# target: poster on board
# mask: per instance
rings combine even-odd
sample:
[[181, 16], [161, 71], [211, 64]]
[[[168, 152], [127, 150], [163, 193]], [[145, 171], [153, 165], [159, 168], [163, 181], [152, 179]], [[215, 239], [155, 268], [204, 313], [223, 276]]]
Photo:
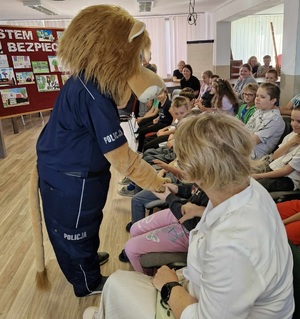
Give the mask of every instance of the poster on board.
[[27, 91], [25, 87], [21, 87], [23, 88], [18, 88], [6, 89], [0, 90], [2, 100], [4, 108], [19, 106], [24, 105], [28, 105], [29, 101]]
[[65, 31], [61, 28], [24, 27], [5, 25], [0, 26], [0, 92], [1, 96], [0, 101], [0, 118], [13, 116], [26, 113], [39, 112], [44, 110], [53, 108], [56, 99], [65, 81], [68, 76], [56, 56], [58, 45], [57, 41]]
[[29, 84], [33, 84], [35, 83], [35, 79], [34, 78], [33, 72], [16, 72], [16, 77], [18, 85]]
[[8, 67], [6, 68], [0, 68], [0, 86], [11, 86], [15, 85], [16, 81], [15, 82], [15, 77], [13, 68]]

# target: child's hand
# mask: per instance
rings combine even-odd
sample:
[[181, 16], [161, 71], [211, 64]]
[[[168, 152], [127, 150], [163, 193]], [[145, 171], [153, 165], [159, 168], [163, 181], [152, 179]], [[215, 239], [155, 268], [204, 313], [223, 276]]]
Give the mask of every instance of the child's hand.
[[159, 120], [159, 117], [158, 117], [153, 120], [153, 124], [157, 124]]
[[195, 217], [202, 217], [203, 211], [204, 213], [205, 207], [203, 206], [199, 206], [195, 204], [189, 202], [181, 206], [181, 212], [183, 216], [184, 217], [180, 218], [179, 222], [182, 223], [187, 220], [191, 219]]
[[291, 143], [293, 143], [293, 145], [299, 145], [300, 143], [300, 135], [299, 134], [295, 135], [291, 140]]
[[172, 146], [173, 148], [174, 141], [172, 138], [171, 140], [169, 140], [166, 144], [166, 146], [169, 150]]
[[154, 163], [161, 167], [163, 169], [167, 171], [168, 171], [168, 164], [167, 164], [164, 162], [160, 160], [156, 159], [154, 159], [153, 162]]

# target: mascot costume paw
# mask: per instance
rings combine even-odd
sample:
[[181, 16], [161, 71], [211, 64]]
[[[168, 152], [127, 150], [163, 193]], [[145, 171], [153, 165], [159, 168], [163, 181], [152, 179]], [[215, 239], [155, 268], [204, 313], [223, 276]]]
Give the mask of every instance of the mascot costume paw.
[[61, 90], [54, 107], [49, 121], [41, 133], [37, 143], [37, 168], [33, 172], [31, 179], [30, 196], [37, 265], [37, 286], [43, 289], [48, 287], [43, 245], [42, 223], [39, 199], [40, 192], [46, 228], [60, 267], [68, 281], [73, 285], [75, 295], [79, 297], [90, 295], [100, 290], [104, 280], [101, 275], [97, 253], [99, 245], [99, 229], [102, 219], [102, 210], [105, 204], [110, 180], [110, 165], [142, 187], [151, 190], [162, 191], [164, 179], [136, 153], [130, 149], [120, 125], [117, 105], [125, 105], [133, 92], [142, 103], [152, 99], [165, 88], [164, 82], [153, 72], [143, 67], [141, 61], [141, 56], [150, 57], [150, 39], [143, 23], [135, 19], [120, 7], [105, 5], [96, 5], [84, 9], [73, 19], [60, 40], [58, 51], [58, 56], [65, 67], [70, 71], [72, 75]]

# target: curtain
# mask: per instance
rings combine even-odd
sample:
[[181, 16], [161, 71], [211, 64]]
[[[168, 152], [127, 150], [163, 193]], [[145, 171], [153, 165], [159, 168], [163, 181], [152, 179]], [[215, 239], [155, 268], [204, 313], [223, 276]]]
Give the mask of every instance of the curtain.
[[187, 19], [187, 15], [153, 17], [137, 18], [144, 22], [152, 40], [152, 58], [151, 63], [157, 64], [158, 70], [158, 74], [164, 78], [172, 76], [173, 70], [177, 68], [178, 61], [182, 60], [187, 61], [187, 41], [200, 40], [204, 40], [204, 23], [203, 14], [198, 14], [196, 25], [189, 25]]
[[181, 16], [170, 16], [170, 47], [171, 47], [169, 60], [172, 67], [167, 74], [172, 74], [174, 69], [177, 69], [177, 65], [180, 60], [182, 60], [188, 63], [187, 58], [187, 41], [205, 40], [205, 14], [198, 14], [196, 24], [189, 24], [187, 15]]
[[150, 63], [157, 65], [157, 72], [161, 77], [166, 77], [167, 71], [166, 63], [167, 41], [168, 37], [166, 33], [167, 25], [166, 27], [165, 17], [144, 17], [138, 19], [146, 24], [146, 28], [149, 33], [152, 42], [151, 49], [151, 59]]
[[263, 55], [271, 55], [271, 63], [275, 68], [275, 54], [270, 23], [271, 21], [273, 25], [277, 54], [279, 56], [282, 52], [283, 19], [283, 15], [259, 16], [251, 16], [232, 22], [231, 29], [231, 44], [233, 59], [237, 60], [242, 59], [243, 63], [247, 63], [249, 57], [253, 55], [257, 57], [259, 62], [263, 64]]

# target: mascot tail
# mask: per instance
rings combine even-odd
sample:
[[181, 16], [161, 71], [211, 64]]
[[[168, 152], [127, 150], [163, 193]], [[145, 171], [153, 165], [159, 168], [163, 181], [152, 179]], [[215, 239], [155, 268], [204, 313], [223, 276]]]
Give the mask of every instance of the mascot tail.
[[38, 180], [38, 176], [37, 167], [35, 167], [31, 173], [29, 193], [29, 202], [30, 206], [32, 223], [33, 233], [33, 238], [35, 247], [36, 265], [37, 269], [36, 278], [36, 282], [38, 289], [47, 290], [50, 286], [47, 275], [47, 271], [45, 265], [45, 261], [43, 241], [42, 221], [42, 217], [40, 205], [39, 195]]

